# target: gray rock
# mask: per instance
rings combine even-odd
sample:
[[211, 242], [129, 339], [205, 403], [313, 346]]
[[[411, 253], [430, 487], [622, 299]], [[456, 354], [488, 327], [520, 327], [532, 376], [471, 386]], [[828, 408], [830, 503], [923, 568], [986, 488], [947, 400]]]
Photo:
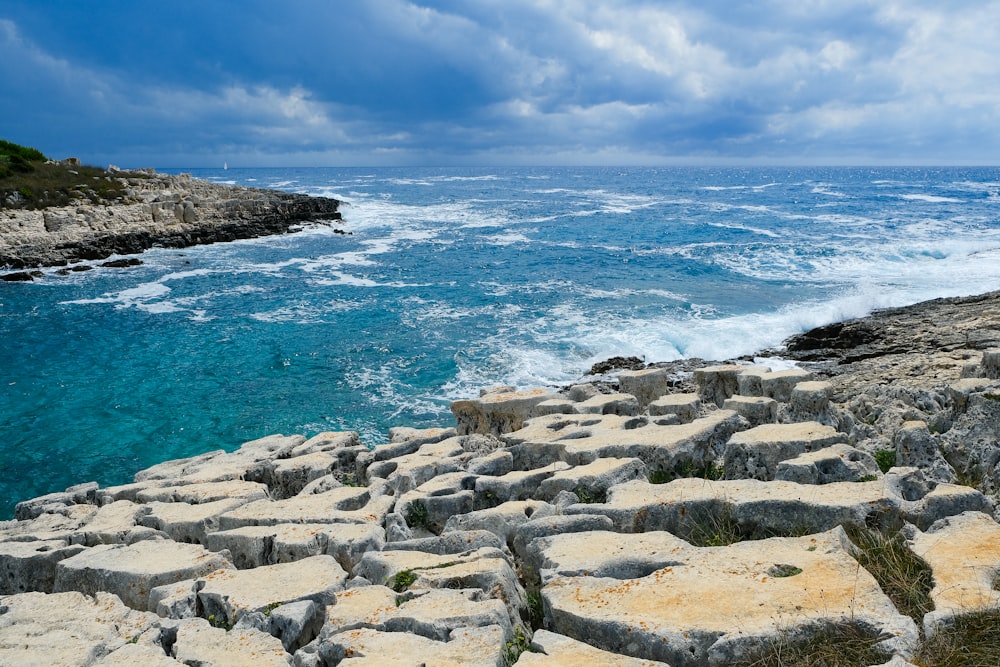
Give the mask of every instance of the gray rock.
[[915, 421], [905, 422], [896, 434], [894, 442], [896, 455], [896, 465], [904, 467], [915, 467], [920, 469], [928, 480], [936, 482], [949, 483], [954, 483], [957, 478], [954, 470], [944, 457], [936, 440], [931, 434], [926, 423]]
[[451, 408], [457, 423], [456, 431], [461, 435], [473, 433], [498, 435], [520, 429], [525, 420], [535, 415], [534, 408], [538, 403], [560, 397], [542, 389], [528, 391], [485, 394], [477, 399], [457, 401], [452, 403]]
[[724, 456], [724, 470], [727, 479], [748, 479], [773, 480], [778, 464], [782, 461], [795, 457], [805, 452], [809, 452], [847, 441], [847, 436], [814, 421], [788, 424], [765, 424], [734, 434], [726, 444]]
[[778, 415], [778, 403], [773, 398], [735, 395], [724, 400], [723, 409], [735, 411], [747, 420], [752, 427], [776, 422]]
[[634, 396], [638, 402], [639, 411], [644, 410], [653, 402], [670, 392], [672, 382], [668, 369], [664, 368], [653, 368], [640, 370], [624, 370], [619, 373], [619, 386], [622, 393]]
[[869, 481], [883, 476], [875, 459], [869, 454], [844, 444], [838, 444], [815, 451], [803, 453], [796, 457], [777, 463], [774, 480], [792, 481], [801, 484], [826, 484], [836, 482], [852, 482]]
[[697, 393], [681, 393], [664, 395], [648, 404], [647, 410], [650, 417], [676, 415], [679, 423], [689, 423], [698, 417], [701, 407], [701, 399]]
[[285, 523], [277, 525], [247, 526], [208, 534], [205, 540], [206, 546], [213, 551], [228, 551], [234, 564], [241, 569], [292, 562], [319, 555], [333, 556], [348, 572], [360, 561], [363, 552], [380, 550], [386, 542], [385, 533], [379, 524], [363, 523], [318, 524], [308, 523]]
[[698, 392], [702, 401], [714, 404], [721, 408], [725, 400], [738, 392], [738, 376], [744, 371], [745, 367], [731, 364], [705, 367], [694, 371], [694, 379], [698, 387]]
[[633, 416], [638, 415], [640, 409], [638, 400], [630, 394], [619, 393], [617, 394], [600, 394], [581, 402], [574, 404], [574, 411], [579, 414], [613, 414], [621, 416]]
[[85, 547], [78, 545], [67, 545], [66, 540], [33, 540], [31, 541], [8, 541], [0, 542], [0, 594], [6, 595], [33, 591], [51, 593], [54, 589], [57, 563], [84, 551]]

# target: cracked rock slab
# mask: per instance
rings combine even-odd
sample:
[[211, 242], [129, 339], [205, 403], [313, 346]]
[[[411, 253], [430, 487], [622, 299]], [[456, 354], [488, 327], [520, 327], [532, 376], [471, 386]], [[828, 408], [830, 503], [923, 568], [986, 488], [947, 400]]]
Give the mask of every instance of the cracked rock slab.
[[210, 552], [199, 545], [183, 544], [165, 540], [148, 540], [129, 545], [96, 546], [57, 563], [54, 592], [77, 591], [91, 596], [102, 591], [116, 594], [127, 606], [143, 611], [148, 609], [150, 591], [156, 587], [206, 575], [217, 570], [234, 568], [232, 564], [224, 555]]
[[503, 667], [504, 631], [498, 626], [488, 626], [481, 628], [460, 628], [451, 632], [447, 641], [438, 641], [407, 633], [387, 632], [363, 628], [334, 635], [326, 639], [320, 650], [320, 655], [330, 664], [336, 664], [342, 667], [412, 667], [417, 664], [438, 667]]
[[1000, 525], [991, 517], [980, 512], [966, 512], [936, 522], [925, 532], [916, 534], [911, 540], [911, 549], [927, 562], [933, 571], [934, 587], [930, 593], [935, 609], [924, 617], [924, 626], [928, 635], [932, 635], [940, 625], [957, 615], [1000, 607], [1000, 591], [996, 590], [994, 580], [1000, 570]]
[[[102, 592], [91, 598], [75, 591], [57, 594], [31, 593], [0, 597], [0, 665], [24, 665], [69, 666], [92, 664], [135, 641], [147, 650], [158, 635], [159, 619], [153, 614], [136, 611], [125, 606], [116, 596]], [[159, 655], [166, 657], [160, 648]]]
[[556, 578], [541, 589], [545, 607], [551, 616], [551, 630], [618, 654], [667, 662], [675, 667], [726, 664], [791, 630], [800, 634], [848, 620], [885, 632], [887, 647], [910, 656], [918, 639], [916, 624], [898, 612], [874, 579], [849, 553], [850, 544], [840, 527], [826, 533], [798, 538], [777, 538], [722, 547], [691, 548], [680, 558], [681, 564], [666, 567], [641, 578], [621, 579], [579, 576]]
[[514, 666], [519, 667], [553, 667], [565, 665], [599, 665], [603, 667], [670, 667], [665, 663], [657, 661], [633, 658], [607, 652], [571, 638], [544, 630], [539, 630], [534, 633], [531, 643], [532, 651], [523, 652]]

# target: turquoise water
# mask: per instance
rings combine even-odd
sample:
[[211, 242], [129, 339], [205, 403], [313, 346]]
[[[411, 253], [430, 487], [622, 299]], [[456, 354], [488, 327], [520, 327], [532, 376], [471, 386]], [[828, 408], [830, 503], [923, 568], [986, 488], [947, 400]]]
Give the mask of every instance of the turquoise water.
[[649, 361], [695, 356], [716, 360], [751, 353], [810, 327], [928, 298], [1000, 290], [1000, 169], [404, 169], [196, 169], [194, 176], [344, 199], [345, 237], [320, 226], [292, 235], [185, 249], [158, 249], [142, 254], [143, 266], [60, 275], [52, 271], [35, 283], [0, 283], [0, 518], [10, 517], [15, 502], [92, 479], [104, 485], [129, 481], [134, 472], [160, 461], [238, 444], [271, 433], [313, 434], [323, 430], [358, 430], [369, 445], [385, 442], [389, 426], [451, 425], [449, 402], [491, 384], [558, 385], [578, 379], [594, 362], [616, 354], [644, 356]]

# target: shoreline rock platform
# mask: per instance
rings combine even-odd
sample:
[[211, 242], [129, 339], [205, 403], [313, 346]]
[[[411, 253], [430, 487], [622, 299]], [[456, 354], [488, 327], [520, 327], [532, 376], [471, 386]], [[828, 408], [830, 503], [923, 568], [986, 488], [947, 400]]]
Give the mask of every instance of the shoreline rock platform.
[[[212, 183], [186, 175], [159, 174], [152, 170], [140, 170], [135, 172], [113, 171], [103, 178], [117, 180], [122, 187], [122, 196], [98, 206], [83, 198], [75, 205], [30, 209], [0, 208], [0, 268], [21, 269], [50, 266], [65, 266], [73, 261], [104, 259], [116, 254], [135, 254], [154, 247], [182, 247], [286, 233], [305, 223], [335, 223], [342, 220], [337, 199]], [[31, 280], [31, 271], [6, 273], [5, 280]]]
[[[92, 482], [18, 504], [14, 521], [0, 522], [0, 665], [491, 665], [665, 665], [691, 667], [751, 664], [775, 647], [806, 647], [837, 631], [865, 639], [875, 657], [847, 665], [928, 665], [923, 646], [971, 614], [985, 614], [1000, 625], [1000, 524], [997, 520], [1000, 465], [1000, 292], [975, 297], [928, 302], [813, 331], [788, 341], [772, 371], [767, 357], [718, 363], [692, 360], [617, 371], [562, 389], [497, 387], [452, 405], [456, 424], [429, 429], [393, 428], [386, 443], [362, 443], [353, 431], [270, 437], [141, 470], [131, 484], [102, 488]], [[923, 567], [924, 601], [916, 607], [901, 599], [867, 548], [870, 542], [898, 547]]]

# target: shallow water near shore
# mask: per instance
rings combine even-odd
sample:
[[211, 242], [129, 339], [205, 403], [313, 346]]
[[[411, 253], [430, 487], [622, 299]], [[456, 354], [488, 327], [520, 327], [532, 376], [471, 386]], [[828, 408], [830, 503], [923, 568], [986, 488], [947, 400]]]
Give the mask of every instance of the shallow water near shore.
[[58, 275], [53, 269], [35, 283], [0, 283], [0, 518], [10, 518], [15, 502], [92, 479], [104, 485], [127, 482], [136, 471], [160, 461], [223, 448], [274, 432], [312, 434], [324, 430], [358, 430], [369, 445], [385, 442], [390, 426], [449, 425], [449, 401], [475, 395], [486, 385], [555, 386], [579, 379], [594, 362], [615, 355], [637, 355], [652, 361], [692, 357], [723, 359], [755, 352], [811, 327], [929, 298], [979, 293], [1000, 288], [1000, 169], [914, 169], [660, 169], [580, 168], [492, 169], [237, 169], [192, 171], [196, 177], [257, 187], [270, 187], [342, 199], [347, 237], [320, 226], [293, 235], [143, 254], [141, 267]]

